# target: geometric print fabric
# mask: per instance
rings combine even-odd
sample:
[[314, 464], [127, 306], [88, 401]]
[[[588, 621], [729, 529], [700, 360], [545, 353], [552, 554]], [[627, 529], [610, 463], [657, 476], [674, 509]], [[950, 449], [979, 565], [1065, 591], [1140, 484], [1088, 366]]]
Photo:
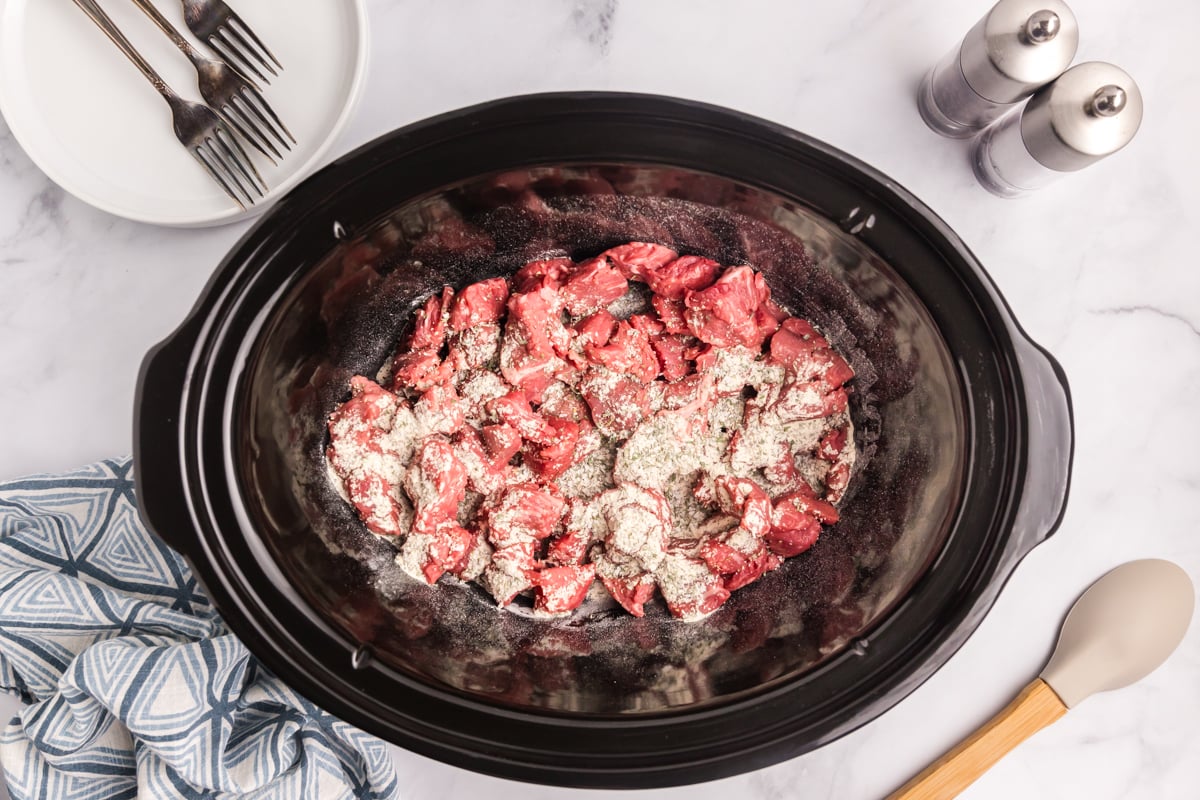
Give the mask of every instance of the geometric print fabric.
[[110, 800], [114, 798], [254, 798], [260, 800], [307, 798], [397, 798], [397, 777], [383, 742], [336, 719], [291, 690], [257, 662], [223, 624], [182, 558], [142, 527], [136, 511], [130, 460], [104, 461], [66, 475], [32, 477], [0, 485], [0, 689], [18, 693], [24, 704], [19, 714], [0, 731], [0, 759], [12, 799]]

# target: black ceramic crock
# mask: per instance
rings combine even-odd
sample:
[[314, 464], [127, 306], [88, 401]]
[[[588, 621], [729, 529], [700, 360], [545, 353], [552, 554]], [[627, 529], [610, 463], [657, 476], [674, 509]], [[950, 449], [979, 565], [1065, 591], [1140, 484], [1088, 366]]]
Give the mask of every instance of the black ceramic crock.
[[[592, 787], [652, 787], [713, 779], [771, 764], [827, 743], [889, 709], [940, 667], [975, 629], [1021, 558], [1053, 532], [1063, 513], [1071, 468], [1072, 423], [1067, 383], [1055, 361], [1023, 333], [993, 283], [960, 239], [922, 203], [879, 172], [810, 137], [725, 109], [661, 97], [620, 94], [553, 94], [501, 100], [412, 125], [374, 141], [314, 175], [263, 217], [222, 263], [185, 323], [146, 357], [139, 380], [135, 449], [138, 495], [147, 525], [186, 556], [229, 626], [270, 669], [326, 710], [402, 746], [470, 769], [528, 781]], [[324, 418], [346, 395], [351, 374], [373, 374], [389, 355], [412, 308], [439, 287], [510, 272], [527, 258], [553, 251], [581, 258], [633, 239], [654, 240], [730, 263], [746, 261], [761, 269], [780, 302], [817, 322], [857, 369], [851, 408], [861, 454], [840, 521], [809, 551], [740, 593], [711, 618], [693, 626], [670, 619], [658, 604], [641, 621], [609, 611], [558, 623], [495, 610], [480, 592], [461, 584], [421, 585], [397, 573], [389, 546], [366, 533], [331, 485], [323, 464]]]

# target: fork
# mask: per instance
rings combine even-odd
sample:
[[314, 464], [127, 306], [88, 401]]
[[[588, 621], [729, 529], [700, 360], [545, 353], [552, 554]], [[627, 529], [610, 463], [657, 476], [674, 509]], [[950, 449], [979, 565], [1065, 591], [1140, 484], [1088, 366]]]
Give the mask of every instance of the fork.
[[282, 65], [247, 24], [222, 0], [182, 0], [184, 15], [187, 26], [192, 33], [211, 47], [229, 63], [239, 67], [244, 65], [265, 83], [269, 84], [270, 80], [256, 65], [260, 65], [275, 76], [279, 75], [276, 68], [283, 69]]
[[150, 0], [133, 0], [189, 59], [197, 71], [199, 90], [204, 101], [228, 124], [274, 164], [271, 154], [278, 158], [282, 158], [271, 137], [289, 151], [291, 147], [284, 134], [294, 142], [294, 138], [260, 93], [258, 87], [225, 62], [208, 58], [198, 53], [168, 19], [160, 13]]
[[243, 148], [212, 110], [201, 104], [184, 100], [174, 92], [126, 38], [95, 0], [73, 0], [137, 67], [170, 106], [175, 134], [182, 144], [231, 198], [244, 210], [256, 201], [250, 190], [254, 190], [260, 198], [264, 196], [265, 185]]

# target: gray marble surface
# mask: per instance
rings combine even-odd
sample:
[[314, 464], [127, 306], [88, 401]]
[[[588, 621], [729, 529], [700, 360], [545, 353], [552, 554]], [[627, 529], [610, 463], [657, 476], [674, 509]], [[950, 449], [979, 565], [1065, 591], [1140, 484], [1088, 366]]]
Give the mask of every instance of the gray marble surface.
[[[1195, 228], [1200, 221], [1200, 109], [1194, 101], [1199, 78], [1200, 5], [1158, 1], [1138, 5], [1140, 15], [1170, 22], [1134, 25], [1129, 4], [1115, 0], [1078, 3], [1082, 60], [1111, 59], [1139, 79], [1148, 111], [1141, 132], [1126, 152], [1024, 200], [1003, 201], [986, 194], [972, 179], [963, 143], [941, 139], [924, 128], [912, 102], [919, 77], [988, 7], [984, 2], [854, 0], [827, 4], [714, 0], [523, 0], [518, 4], [483, 0], [371, 0], [372, 69], [363, 103], [335, 152], [343, 152], [397, 126], [449, 109], [504, 95], [563, 89], [635, 90], [701, 99], [766, 117], [828, 141], [884, 170], [939, 211], [986, 264], [1026, 329], [1061, 360], [1074, 391], [1078, 441], [1073, 495], [1061, 531], [1024, 561], [979, 630], [943, 670], [882, 718], [819, 751], [759, 772], [654, 796], [703, 799], [880, 798], [1004, 705], [1043, 666], [1065, 610], [1084, 587], [1114, 564], [1146, 555], [1174, 559], [1200, 579], [1200, 422], [1195, 411], [1200, 385], [1200, 272], [1196, 266]], [[143, 353], [181, 320], [222, 255], [248, 225], [201, 231], [161, 230], [109, 217], [64, 194], [39, 172], [0, 124], [0, 477], [54, 470], [129, 451], [134, 379]], [[1008, 798], [1177, 799], [1200, 797], [1200, 632], [1197, 625], [1169, 663], [1133, 688], [1092, 698], [1015, 752], [963, 795], [976, 800]], [[497, 781], [397, 750], [395, 756], [409, 799], [565, 800], [583, 793]]]

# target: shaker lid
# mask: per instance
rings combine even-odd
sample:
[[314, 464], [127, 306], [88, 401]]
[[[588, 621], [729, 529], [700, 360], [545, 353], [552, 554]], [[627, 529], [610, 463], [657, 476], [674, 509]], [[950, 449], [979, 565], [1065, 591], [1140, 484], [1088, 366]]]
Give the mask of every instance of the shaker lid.
[[1021, 134], [1028, 152], [1041, 164], [1058, 171], [1072, 171], [1080, 169], [1124, 147], [1136, 134], [1143, 116], [1142, 96], [1137, 85], [1124, 70], [1104, 62], [1087, 62], [1071, 68], [1052, 83], [1035, 93], [1022, 113]]
[[1060, 75], [1074, 58], [1078, 43], [1078, 24], [1070, 8], [1061, 0], [1000, 0], [965, 36], [961, 46], [960, 61], [965, 79], [976, 93], [993, 102], [1002, 104], [1013, 103]]

